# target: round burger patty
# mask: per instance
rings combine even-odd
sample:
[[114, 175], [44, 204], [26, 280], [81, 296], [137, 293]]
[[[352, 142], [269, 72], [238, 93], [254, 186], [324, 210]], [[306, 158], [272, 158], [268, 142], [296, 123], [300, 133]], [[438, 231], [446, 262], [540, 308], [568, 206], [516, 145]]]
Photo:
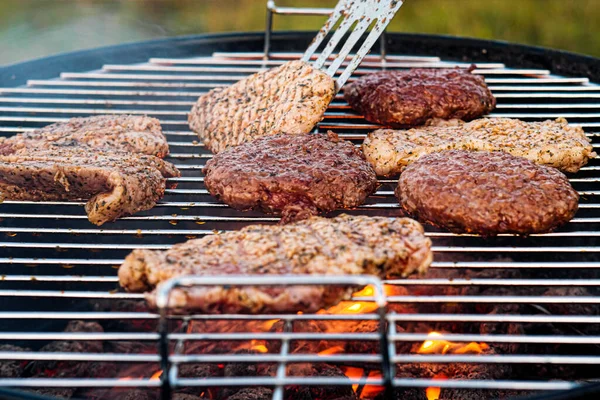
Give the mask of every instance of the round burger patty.
[[470, 120], [488, 113], [495, 108], [496, 102], [483, 77], [471, 74], [470, 69], [452, 68], [454, 69], [413, 69], [405, 71], [383, 71], [366, 75], [344, 87], [344, 97], [353, 109], [362, 114], [367, 121], [395, 127], [407, 127], [421, 125], [433, 118]]
[[233, 208], [244, 210], [259, 208], [268, 213], [281, 214], [283, 223], [307, 218], [322, 212], [332, 211], [338, 208], [350, 208], [358, 206], [377, 189], [378, 184], [374, 170], [365, 160], [363, 155], [351, 142], [342, 140], [333, 132], [326, 135], [309, 134], [295, 135], [282, 134], [263, 137], [220, 152], [208, 161], [204, 169], [206, 186], [209, 192]]
[[526, 159], [501, 152], [474, 152], [459, 150], [452, 150], [425, 155], [405, 168], [400, 177], [399, 184], [395, 192], [403, 208], [423, 222], [428, 222], [457, 233], [473, 233], [490, 236], [502, 233], [526, 234], [547, 232], [571, 220], [578, 209], [578, 194], [571, 186], [566, 176], [554, 168], [538, 165]]

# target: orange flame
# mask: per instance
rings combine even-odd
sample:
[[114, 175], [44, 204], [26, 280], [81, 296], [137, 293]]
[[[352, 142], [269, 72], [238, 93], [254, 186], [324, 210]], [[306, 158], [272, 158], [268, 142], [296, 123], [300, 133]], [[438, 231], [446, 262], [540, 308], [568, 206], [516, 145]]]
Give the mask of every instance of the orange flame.
[[[355, 367], [344, 367], [343, 369], [346, 376], [351, 379], [358, 379], [362, 377], [364, 372], [364, 369]], [[354, 391], [355, 392], [356, 392], [358, 388], [358, 384], [353, 384], [352, 387]]]
[[[383, 391], [383, 387], [374, 385], [365, 385], [362, 389], [360, 395], [360, 399], [370, 399], [375, 397], [375, 396]], [[351, 379], [359, 379], [364, 376], [365, 371], [361, 368], [353, 367], [343, 367], [344, 374]], [[368, 378], [375, 379], [380, 379], [382, 376], [380, 372], [376, 371], [372, 371], [368, 373]], [[355, 394], [358, 390], [359, 384], [353, 384], [352, 387]]]
[[375, 291], [373, 286], [369, 285], [370, 286], [367, 286], [360, 291], [354, 293], [353, 296], [360, 297], [369, 297], [374, 295]]
[[[426, 394], [427, 400], [438, 400], [440, 396], [441, 391], [441, 387], [428, 387], [426, 390]], [[433, 377], [434, 380], [443, 380], [448, 379], [446, 375], [442, 373], [440, 373]]]
[[254, 350], [260, 353], [267, 353], [268, 351], [267, 347], [264, 345], [262, 341], [255, 340], [251, 340], [250, 345], [250, 349], [253, 350]]
[[270, 331], [273, 325], [278, 321], [280, 320], [276, 319], [272, 319], [274, 320], [269, 320], [265, 321], [262, 327], [265, 332], [266, 332]]
[[[489, 348], [488, 344], [472, 342], [467, 344], [463, 343], [455, 343], [444, 340], [426, 340], [420, 347], [417, 352], [421, 354], [480, 354]], [[428, 336], [433, 337], [442, 335], [437, 332], [431, 332]]]
[[329, 355], [338, 354], [343, 352], [344, 351], [344, 347], [342, 346], [334, 346], [332, 347], [331, 347], [318, 353], [318, 355], [322, 356]]
[[150, 379], [151, 380], [159, 380], [162, 375], [163, 371], [162, 370], [158, 370], [160, 371], [155, 372]]
[[[374, 312], [377, 308], [377, 304], [371, 301], [367, 302], [360, 301], [354, 302], [345, 301], [333, 306], [326, 310], [322, 310], [317, 313], [322, 314], [347, 314], [370, 313]], [[375, 287], [369, 285], [357, 292], [353, 293], [353, 297], [372, 297], [375, 293]], [[384, 291], [386, 295], [392, 295], [396, 293], [392, 285], [384, 285]]]
[[[485, 343], [480, 343], [472, 342], [467, 344], [465, 343], [456, 343], [444, 340], [435, 339], [431, 339], [423, 342], [417, 351], [418, 353], [425, 354], [481, 354], [490, 347]], [[428, 400], [435, 400], [439, 399], [441, 388], [439, 387], [428, 387], [426, 390], [426, 396]], [[442, 373], [441, 373], [433, 377], [433, 379], [443, 380], [448, 378]], [[427, 336], [432, 337], [441, 336], [441, 334], [437, 332], [430, 332]]]

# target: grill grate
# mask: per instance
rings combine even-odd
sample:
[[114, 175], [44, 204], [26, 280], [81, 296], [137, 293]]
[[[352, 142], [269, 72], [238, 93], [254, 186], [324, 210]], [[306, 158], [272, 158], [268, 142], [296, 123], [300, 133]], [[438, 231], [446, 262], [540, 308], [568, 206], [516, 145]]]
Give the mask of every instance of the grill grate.
[[[186, 115], [196, 98], [214, 87], [229, 84], [266, 66], [275, 66], [301, 55], [297, 53], [271, 53], [267, 62], [260, 53], [227, 53], [195, 58], [151, 58], [147, 63], [131, 65], [107, 65], [101, 70], [82, 73], [63, 72], [58, 80], [31, 80], [26, 87], [0, 88], [0, 132], [9, 135], [73, 117], [110, 113], [146, 114], [160, 119], [173, 152], [168, 159], [182, 170], [177, 189], [168, 190], [164, 200], [153, 209], [99, 228], [89, 225], [81, 203], [6, 201], [0, 207], [0, 262], [2, 277], [1, 301], [8, 305], [0, 313], [6, 332], [0, 333], [0, 341], [42, 343], [52, 340], [131, 341], [159, 343], [159, 332], [58, 333], [65, 322], [73, 319], [107, 321], [159, 321], [159, 314], [146, 312], [98, 311], [89, 308], [89, 302], [142, 299], [142, 295], [112, 291], [117, 287], [116, 268], [132, 248], [167, 249], [173, 244], [219, 231], [234, 230], [251, 223], [273, 223], [279, 219], [256, 212], [238, 212], [215, 201], [205, 190], [200, 170], [210, 155], [187, 126]], [[382, 341], [379, 333], [293, 333], [293, 322], [321, 320], [376, 320], [381, 317], [375, 312], [365, 314], [168, 316], [170, 323], [180, 321], [179, 331], [168, 333], [168, 339], [179, 352], [184, 344], [199, 340], [269, 340], [281, 342], [279, 353], [258, 355], [174, 354], [169, 360], [176, 365], [187, 362], [270, 362], [280, 365], [274, 378], [185, 379], [176, 377], [177, 369], [172, 369], [168, 381], [176, 386], [305, 385], [384, 384], [382, 377], [347, 378], [285, 377], [285, 363], [318, 362], [363, 363], [381, 369], [382, 355], [389, 353], [392, 363], [571, 364], [600, 365], [600, 351], [586, 354], [439, 355], [397, 354], [393, 345], [403, 342], [421, 342], [429, 339], [426, 333], [398, 333], [396, 324], [436, 322], [557, 324], [563, 326], [600, 324], [600, 316], [587, 314], [555, 315], [548, 313], [546, 306], [563, 304], [598, 305], [600, 281], [597, 277], [600, 228], [600, 163], [594, 160], [570, 180], [581, 196], [578, 217], [556, 232], [524, 238], [505, 235], [490, 240], [471, 235], [457, 235], [426, 227], [427, 235], [433, 239], [436, 258], [431, 268], [435, 277], [386, 281], [385, 285], [439, 288], [440, 293], [454, 287], [480, 286], [506, 289], [503, 295], [390, 295], [385, 298], [388, 304], [523, 304], [531, 311], [526, 315], [436, 312], [390, 313], [384, 316], [390, 323], [385, 340], [390, 339], [390, 351], [377, 354], [288, 354], [291, 340], [343, 340]], [[600, 146], [596, 129], [600, 124], [600, 87], [585, 78], [566, 78], [541, 69], [511, 69], [499, 63], [478, 63], [475, 72], [484, 76], [499, 102], [491, 117], [514, 117], [529, 121], [563, 117], [584, 127], [597, 150]], [[397, 387], [426, 387], [492, 389], [563, 390], [578, 386], [581, 381], [469, 380], [395, 379], [392, 384]], [[135, 377], [130, 379], [58, 378], [0, 379], [0, 387], [159, 387], [161, 380]], [[438, 339], [465, 342], [600, 345], [600, 335], [582, 335], [573, 327], [573, 335], [516, 335], [445, 334]], [[161, 360], [159, 353], [144, 354], [68, 353], [0, 352], [0, 360], [52, 360], [105, 361], [153, 365], [154, 371]], [[359, 145], [368, 131], [377, 127], [353, 112], [338, 95], [317, 128], [321, 131], [332, 130]], [[285, 320], [283, 333], [184, 333], [192, 321], [262, 322], [275, 319]], [[362, 74], [385, 68], [466, 66], [470, 64], [443, 61], [436, 57], [389, 55], [383, 63], [377, 56], [368, 56], [356, 74]], [[382, 187], [362, 206], [350, 213], [395, 216], [400, 210], [393, 194], [394, 179], [381, 179]], [[519, 296], [517, 288], [532, 287], [586, 287], [588, 295]], [[498, 271], [498, 278], [461, 278], [465, 270]], [[529, 278], [512, 278], [511, 271], [527, 271]], [[372, 296], [353, 299], [372, 303]]]

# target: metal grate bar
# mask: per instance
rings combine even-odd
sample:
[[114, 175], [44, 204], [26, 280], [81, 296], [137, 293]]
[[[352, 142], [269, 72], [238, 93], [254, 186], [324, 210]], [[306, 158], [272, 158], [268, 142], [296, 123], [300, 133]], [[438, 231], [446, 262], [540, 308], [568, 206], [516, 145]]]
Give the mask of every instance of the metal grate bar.
[[[164, 250], [186, 239], [234, 229], [252, 223], [277, 223], [278, 217], [235, 211], [208, 196], [201, 172], [204, 162], [211, 157], [187, 126], [186, 115], [197, 97], [216, 87], [226, 86], [266, 65], [278, 65], [301, 54], [275, 53], [265, 62], [262, 53], [217, 53], [210, 57], [179, 59], [151, 58], [148, 63], [135, 65], [105, 65], [103, 70], [80, 73], [65, 72], [58, 80], [30, 80], [27, 87], [0, 88], [0, 132], [29, 132], [47, 123], [65, 120], [72, 116], [111, 113], [146, 114], [160, 116], [175, 159], [184, 176], [170, 181], [180, 183], [154, 209], [96, 229], [88, 223], [80, 202], [53, 202], [5, 201], [0, 212], [2, 238], [0, 264], [9, 273], [2, 277], [0, 297], [6, 301], [66, 302], [142, 300], [144, 295], [109, 291], [117, 288], [116, 266], [121, 263], [124, 255], [133, 248]], [[600, 168], [594, 160], [577, 175], [569, 177], [583, 197], [578, 217], [559, 231], [522, 238], [506, 235], [484, 240], [474, 235], [457, 235], [425, 227], [439, 258], [432, 264], [430, 277], [383, 281], [391, 287], [430, 288], [441, 294], [444, 288], [469, 289], [478, 287], [509, 290], [506, 294], [417, 296], [411, 295], [388, 295], [386, 301], [392, 306], [402, 304], [427, 305], [462, 304], [473, 305], [520, 304], [536, 315], [441, 313], [437, 311], [402, 314], [382, 314], [392, 327], [385, 337], [391, 349], [398, 342], [422, 342], [431, 338], [424, 332], [407, 333], [396, 331], [396, 323], [486, 323], [557, 324], [570, 334], [519, 335], [443, 334], [438, 338], [455, 342], [484, 341], [488, 343], [568, 344], [583, 347], [600, 345], [600, 336], [580, 334], [571, 327], [600, 325], [599, 315], [579, 315], [583, 308], [600, 304], [598, 275], [600, 246], [595, 243], [600, 235], [600, 203], [595, 202], [600, 193]], [[491, 117], [510, 116], [528, 119], [567, 117], [584, 128], [598, 150], [600, 119], [600, 87], [583, 77], [562, 77], [543, 69], [506, 68], [501, 63], [478, 63], [476, 73], [483, 75], [498, 99], [497, 111]], [[393, 362], [416, 362], [498, 364], [566, 364], [599, 365], [598, 353], [584, 355], [520, 354], [490, 356], [390, 354]], [[380, 333], [307, 333], [291, 331], [271, 333], [167, 333], [167, 341], [222, 340], [335, 340], [380, 341]], [[64, 322], [75, 319], [90, 321], [159, 321], [159, 314], [151, 312], [34, 311], [9, 308], [0, 312], [0, 320]], [[562, 390], [578, 386], [578, 382], [539, 382], [508, 380], [407, 380], [394, 378], [394, 387], [503, 388], [531, 390]], [[292, 321], [378, 321], [379, 314], [255, 315], [167, 315], [171, 321], [267, 321], [273, 319]], [[94, 340], [159, 341], [158, 333], [110, 332], [93, 334], [48, 331], [38, 332], [0, 332], [1, 341]], [[383, 384], [383, 379], [299, 378], [281, 374], [276, 377], [202, 380], [177, 378], [173, 380], [179, 386], [251, 385], [266, 381], [270, 386], [313, 383], [328, 384], [337, 379], [339, 384]], [[160, 381], [147, 379], [0, 379], [0, 387], [160, 387]], [[377, 125], [366, 122], [337, 95], [319, 129], [334, 129], [345, 139], [360, 141]], [[0, 359], [95, 360], [159, 363], [159, 354], [97, 354], [0, 352]], [[385, 68], [466, 66], [471, 64], [443, 62], [440, 58], [388, 55], [384, 64], [376, 55], [367, 56], [358, 74]], [[374, 215], [400, 215], [390, 186], [386, 186], [355, 211]], [[242, 356], [248, 362], [271, 360], [283, 363], [312, 360], [336, 362], [357, 361], [356, 355], [344, 354], [323, 357], [315, 355], [279, 354]], [[239, 355], [173, 354], [170, 360], [176, 364], [197, 361], [240, 361]], [[568, 291], [566, 295], [519, 295], [515, 290], [530, 287], [536, 289], [559, 288], [584, 290], [581, 295]], [[539, 305], [570, 305], [580, 305], [572, 315], [547, 315]], [[358, 354], [358, 360], [378, 364], [385, 354]], [[467, 270], [500, 273], [494, 280], [487, 275], [467, 278]], [[395, 185], [397, 179], [381, 179], [380, 184]], [[354, 297], [351, 301], [373, 301], [372, 297]], [[33, 270], [18, 270], [24, 266], [37, 268]]]

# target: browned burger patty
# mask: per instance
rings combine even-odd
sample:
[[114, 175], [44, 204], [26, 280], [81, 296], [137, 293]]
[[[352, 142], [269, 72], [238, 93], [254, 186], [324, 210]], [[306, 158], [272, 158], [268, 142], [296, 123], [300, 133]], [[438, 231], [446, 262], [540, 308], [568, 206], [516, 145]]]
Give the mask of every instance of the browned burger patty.
[[566, 176], [554, 168], [538, 165], [526, 159], [501, 152], [473, 152], [458, 150], [452, 150], [425, 155], [405, 168], [400, 177], [396, 193], [403, 208], [421, 221], [431, 223], [457, 233], [474, 233], [488, 236], [504, 233], [527, 234], [548, 232], [572, 219], [578, 208], [578, 194], [571, 186]]
[[326, 135], [307, 134], [301, 135], [291, 135], [283, 134], [263, 137], [224, 151], [218, 154], [206, 164], [204, 169], [206, 186], [210, 193], [234, 208], [243, 210], [259, 208], [268, 213], [274, 213], [283, 215], [282, 222], [304, 219], [322, 212], [328, 212], [340, 208], [350, 208], [359, 206], [378, 186], [375, 172], [358, 149], [350, 142], [339, 139], [335, 133]]
[[362, 114], [368, 121], [395, 127], [407, 127], [421, 125], [433, 118], [470, 120], [481, 116], [494, 109], [496, 102], [483, 77], [473, 74], [467, 69], [454, 68], [452, 69], [413, 69], [406, 71], [383, 71], [366, 75], [344, 87], [344, 97], [354, 110]]
[[[136, 249], [125, 259], [118, 272], [120, 284], [128, 291], [141, 292], [151, 290], [170, 278], [185, 275], [209, 276], [214, 275], [288, 275], [292, 274], [339, 275], [372, 274], [383, 278], [407, 276], [412, 273], [426, 271], [432, 260], [431, 241], [425, 237], [422, 226], [412, 219], [341, 215], [331, 219], [316, 217], [286, 225], [254, 225], [235, 231], [212, 235], [175, 245], [167, 251]], [[175, 290], [170, 295], [170, 307], [210, 313], [314, 312], [348, 298], [356, 288], [327, 286], [253, 287], [228, 287], [212, 286]], [[154, 293], [147, 298], [153, 303]]]

